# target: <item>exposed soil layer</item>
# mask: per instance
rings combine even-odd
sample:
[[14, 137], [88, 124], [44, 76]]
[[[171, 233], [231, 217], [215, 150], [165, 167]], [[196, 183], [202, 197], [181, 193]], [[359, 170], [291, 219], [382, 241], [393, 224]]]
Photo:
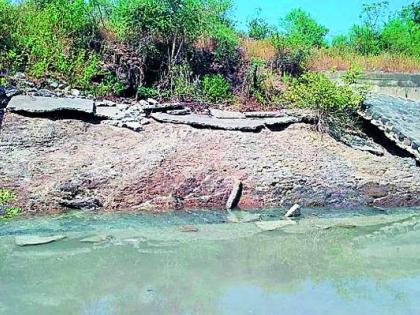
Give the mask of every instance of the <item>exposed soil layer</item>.
[[420, 205], [420, 172], [413, 159], [395, 156], [386, 151], [383, 157], [353, 149], [313, 130], [310, 125], [299, 123], [290, 126], [281, 131], [272, 131], [265, 129], [257, 133], [248, 133], [233, 131], [198, 129], [184, 125], [164, 124], [152, 122], [139, 133], [124, 129], [69, 119], [57, 120], [6, 113], [0, 135], [0, 187], [12, 189], [17, 193], [16, 205], [22, 207], [25, 213], [53, 213], [66, 211], [70, 208], [91, 209], [95, 208], [104, 211], [133, 210], [160, 211], [176, 209], [191, 209], [224, 208], [235, 181], [243, 182], [243, 191], [239, 206], [244, 209], [287, 206], [298, 203], [304, 206], [318, 206], [346, 208], [372, 205], [382, 207], [409, 206]]

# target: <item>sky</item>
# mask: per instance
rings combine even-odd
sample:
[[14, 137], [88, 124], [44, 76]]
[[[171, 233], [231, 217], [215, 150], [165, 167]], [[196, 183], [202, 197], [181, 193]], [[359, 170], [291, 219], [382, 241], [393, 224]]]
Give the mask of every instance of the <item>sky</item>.
[[[350, 29], [352, 25], [359, 22], [359, 17], [363, 3], [376, 2], [372, 0], [234, 0], [234, 6], [233, 15], [237, 23], [238, 28], [242, 30], [246, 29], [246, 21], [253, 16], [259, 7], [262, 11], [262, 15], [269, 23], [278, 26], [280, 18], [293, 8], [301, 8], [308, 12], [321, 24], [325, 26], [330, 30], [329, 37], [346, 33]], [[415, 0], [388, 0], [390, 4], [389, 8], [390, 12], [398, 10], [414, 1]]]

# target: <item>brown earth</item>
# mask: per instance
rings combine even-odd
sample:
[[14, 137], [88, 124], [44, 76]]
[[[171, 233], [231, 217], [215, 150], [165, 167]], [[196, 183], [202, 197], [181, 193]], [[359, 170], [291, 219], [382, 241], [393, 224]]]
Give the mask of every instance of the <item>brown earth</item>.
[[161, 124], [154, 121], [139, 133], [124, 129], [74, 120], [55, 120], [23, 117], [16, 114], [6, 113], [0, 135], [0, 187], [11, 189], [17, 193], [16, 205], [21, 207], [27, 213], [53, 213], [65, 211], [70, 207], [83, 208], [98, 207], [101, 211], [134, 210], [162, 211], [173, 209], [194, 209], [223, 208], [237, 178], [245, 185], [239, 207], [253, 209], [288, 206], [295, 203], [307, 206], [337, 207], [344, 208], [370, 206], [390, 207], [420, 205], [420, 172], [413, 159], [394, 156], [386, 152], [382, 157], [355, 150], [337, 142], [329, 136], [320, 134], [305, 124], [294, 124], [284, 130], [275, 132], [265, 129], [258, 133], [247, 133], [217, 130], [197, 129], [183, 125]]

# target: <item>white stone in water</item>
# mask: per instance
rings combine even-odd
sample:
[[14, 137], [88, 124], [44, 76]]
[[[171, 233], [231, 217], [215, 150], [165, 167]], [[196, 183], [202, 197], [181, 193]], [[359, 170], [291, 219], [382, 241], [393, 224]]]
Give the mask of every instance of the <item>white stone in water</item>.
[[15, 242], [17, 246], [31, 246], [47, 244], [64, 239], [67, 237], [63, 235], [47, 236], [35, 236], [28, 235], [24, 236], [18, 236], [15, 238]]
[[301, 206], [297, 204], [295, 204], [295, 205], [291, 207], [287, 213], [286, 212], [285, 217], [297, 217], [301, 215]]

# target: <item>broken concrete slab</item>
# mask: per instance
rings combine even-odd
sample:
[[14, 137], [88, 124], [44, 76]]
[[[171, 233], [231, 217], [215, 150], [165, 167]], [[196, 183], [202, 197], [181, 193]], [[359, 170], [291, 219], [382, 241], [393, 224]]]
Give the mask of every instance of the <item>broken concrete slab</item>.
[[171, 115], [163, 113], [152, 113], [151, 116], [154, 119], [159, 122], [167, 123], [182, 124], [190, 125], [195, 127], [210, 128], [226, 130], [237, 131], [259, 131], [264, 128], [265, 124], [264, 120], [240, 119], [220, 119], [204, 115], [193, 114], [181, 116], [177, 115]]
[[124, 113], [121, 111], [116, 107], [104, 107], [100, 106], [102, 107], [96, 107], [95, 115], [100, 118], [102, 118], [112, 120], [116, 120], [124, 118]]
[[189, 108], [182, 108], [184, 109], [172, 110], [167, 111], [168, 114], [173, 115], [188, 115], [192, 113], [192, 110]]
[[284, 117], [270, 118], [266, 118], [263, 120], [265, 125], [265, 126], [270, 127], [282, 126], [300, 122], [302, 121], [302, 119], [297, 117], [291, 116], [282, 116]]
[[140, 104], [142, 109], [147, 112], [164, 112], [170, 110], [174, 110], [183, 109], [184, 107], [182, 104], [178, 103], [161, 103], [163, 104], [155, 103], [148, 103], [147, 105], [145, 104]]
[[378, 94], [371, 94], [367, 96], [359, 113], [362, 117], [378, 128], [383, 131], [386, 137], [393, 141], [396, 145], [410, 153], [420, 162], [420, 102]]
[[14, 112], [24, 112], [36, 114], [37, 113], [51, 113], [59, 111], [73, 111], [85, 113], [90, 114], [94, 114], [95, 110], [94, 102], [92, 100], [76, 98], [67, 98], [45, 97], [39, 96], [19, 95], [12, 98], [9, 103], [7, 107], [8, 110]]
[[210, 115], [216, 118], [221, 119], [245, 119], [246, 117], [243, 113], [234, 111], [228, 111], [215, 109], [211, 108], [210, 110], [209, 108]]
[[259, 111], [257, 112], [246, 112], [244, 113], [245, 117], [250, 118], [273, 118], [280, 117], [284, 116], [284, 113], [279, 111], [266, 111], [268, 112], [263, 111]]

